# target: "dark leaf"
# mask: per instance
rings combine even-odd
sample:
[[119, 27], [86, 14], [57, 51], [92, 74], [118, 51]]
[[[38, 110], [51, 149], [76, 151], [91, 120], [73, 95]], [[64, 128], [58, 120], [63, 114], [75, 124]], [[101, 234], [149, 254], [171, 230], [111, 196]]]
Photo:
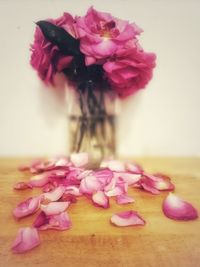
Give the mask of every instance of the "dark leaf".
[[36, 24], [39, 26], [46, 39], [58, 47], [63, 54], [67, 55], [76, 56], [81, 55], [80, 49], [80, 45], [79, 40], [78, 40], [73, 37], [66, 31], [62, 28], [55, 25], [47, 21], [38, 21]]

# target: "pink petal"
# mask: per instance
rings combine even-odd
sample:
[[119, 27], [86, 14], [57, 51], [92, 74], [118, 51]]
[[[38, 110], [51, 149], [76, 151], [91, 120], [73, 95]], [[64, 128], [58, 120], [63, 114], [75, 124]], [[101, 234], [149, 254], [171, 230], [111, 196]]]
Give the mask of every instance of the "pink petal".
[[144, 225], [145, 223], [144, 219], [141, 216], [140, 217], [136, 211], [129, 210], [131, 211], [125, 211], [117, 213], [113, 215], [112, 214], [111, 221], [112, 223], [118, 226], [122, 226], [122, 227], [126, 226], [139, 225]]
[[79, 167], [85, 166], [88, 162], [88, 154], [83, 152], [84, 153], [75, 153], [71, 154], [70, 159], [74, 166]]
[[29, 188], [29, 189], [33, 187], [27, 183], [23, 182], [19, 182], [14, 185], [14, 189], [19, 190], [24, 190]]
[[198, 213], [196, 209], [190, 203], [185, 201], [172, 193], [168, 193], [170, 194], [164, 199], [162, 208], [164, 213], [168, 218], [176, 220], [193, 220], [198, 218]]
[[50, 202], [49, 204], [45, 205], [41, 205], [41, 210], [47, 215], [55, 215], [65, 211], [68, 207], [70, 203], [71, 202]]
[[109, 206], [109, 199], [105, 194], [103, 191], [98, 191], [92, 195], [92, 199], [95, 204], [99, 206], [104, 208], [108, 208]]
[[48, 216], [43, 212], [41, 212], [38, 216], [33, 224], [33, 226], [39, 229], [40, 230], [54, 229], [57, 230], [65, 230], [70, 228], [71, 226], [71, 222], [67, 213], [65, 212], [63, 212], [57, 215], [52, 215]]
[[101, 162], [100, 167], [103, 168], [107, 168], [113, 171], [122, 172], [126, 171], [125, 170], [125, 164], [123, 162], [116, 160], [105, 160]]
[[128, 185], [132, 185], [138, 182], [138, 180], [139, 182], [141, 178], [141, 174], [137, 174], [126, 172], [122, 172], [115, 174], [119, 176], [117, 177], [121, 177], [125, 183], [126, 182]]
[[103, 186], [101, 182], [93, 175], [90, 175], [81, 180], [80, 188], [80, 192], [84, 194], [92, 194], [97, 191], [102, 190]]
[[39, 209], [40, 203], [43, 197], [41, 196], [37, 196], [39, 197], [31, 197], [24, 201], [19, 204], [18, 205], [13, 211], [13, 215], [17, 218], [21, 218], [32, 214], [36, 212]]
[[122, 204], [133, 203], [134, 201], [134, 199], [133, 198], [126, 195], [118, 195], [116, 198], [117, 204]]
[[16, 238], [13, 243], [12, 246], [12, 248], [13, 252], [18, 253], [22, 253], [32, 249], [40, 244], [40, 241], [37, 229], [28, 227], [24, 227], [26, 228], [20, 228], [18, 231]]
[[137, 164], [130, 163], [126, 163], [126, 170], [132, 173], [138, 174], [142, 174], [143, 172], [143, 170], [141, 166]]
[[44, 198], [50, 201], [56, 201], [60, 199], [65, 191], [65, 187], [61, 185], [59, 186], [53, 190], [49, 192], [43, 194]]
[[65, 188], [65, 192], [72, 195], [76, 196], [80, 196], [81, 194], [78, 186], [74, 185], [76, 186], [70, 185], [72, 186], [68, 186]]
[[31, 177], [29, 182], [28, 183], [29, 186], [34, 187], [42, 187], [46, 184], [48, 183], [49, 179], [49, 173], [47, 172], [48, 173], [44, 173], [36, 175], [35, 175]]

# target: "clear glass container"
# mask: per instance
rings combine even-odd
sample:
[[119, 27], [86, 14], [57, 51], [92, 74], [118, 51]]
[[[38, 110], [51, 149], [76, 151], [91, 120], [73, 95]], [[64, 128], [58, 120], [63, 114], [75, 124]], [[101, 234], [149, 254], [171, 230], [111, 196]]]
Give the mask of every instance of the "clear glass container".
[[69, 138], [70, 148], [70, 153], [76, 152], [87, 152], [93, 165], [97, 164], [103, 159], [113, 157], [116, 155], [116, 130], [117, 98], [115, 94], [109, 90], [101, 89], [91, 91], [87, 90], [83, 92], [79, 90], [71, 88], [67, 93], [68, 117]]

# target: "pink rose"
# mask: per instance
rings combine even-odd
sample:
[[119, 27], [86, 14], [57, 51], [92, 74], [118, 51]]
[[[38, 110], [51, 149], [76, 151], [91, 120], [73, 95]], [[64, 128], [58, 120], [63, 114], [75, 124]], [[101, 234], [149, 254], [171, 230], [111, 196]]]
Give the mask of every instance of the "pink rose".
[[[33, 68], [37, 70], [39, 77], [47, 84], [51, 83], [52, 85], [54, 82], [54, 77], [57, 72], [61, 72], [63, 69], [68, 67], [71, 62], [73, 57], [69, 56], [65, 56], [60, 53], [58, 47], [52, 44], [44, 38], [43, 34], [39, 27], [36, 27], [34, 38], [34, 42], [31, 46], [32, 53], [30, 62]], [[60, 26], [70, 33], [71, 35], [75, 36], [74, 25], [74, 20], [72, 16], [68, 13], [64, 13], [60, 18], [54, 20], [50, 19], [49, 21], [53, 23], [58, 26]]]
[[86, 56], [85, 60], [87, 65], [93, 64], [97, 62], [101, 62], [105, 59], [111, 56], [116, 52], [118, 48], [122, 47], [127, 42], [133, 39], [142, 31], [139, 27], [134, 24], [130, 24], [126, 21], [121, 20], [113, 17], [108, 13], [100, 12], [96, 11], [92, 6], [87, 12], [86, 16], [76, 18], [76, 27], [78, 38], [80, 38], [80, 49], [82, 53]]
[[151, 79], [153, 73], [153, 69], [155, 66], [155, 62], [156, 56], [152, 53], [147, 53], [142, 50], [135, 47], [133, 48], [121, 49], [117, 51], [115, 57], [109, 61], [104, 64], [103, 67], [112, 86], [112, 89], [116, 91], [121, 98], [124, 98], [134, 93], [140, 89], [144, 88]]

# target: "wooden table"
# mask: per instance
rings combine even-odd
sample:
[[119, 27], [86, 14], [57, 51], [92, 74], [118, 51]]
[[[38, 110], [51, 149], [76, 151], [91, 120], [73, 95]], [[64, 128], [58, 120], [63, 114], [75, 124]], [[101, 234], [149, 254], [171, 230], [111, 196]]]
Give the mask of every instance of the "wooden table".
[[[74, 267], [78, 266], [83, 267], [113, 267], [175, 267], [179, 266], [184, 267], [200, 267], [200, 219], [188, 222], [179, 222], [171, 220], [165, 217], [161, 210], [161, 204], [166, 193], [156, 196], [134, 189], [130, 190], [129, 194], [136, 199], [136, 203], [123, 206], [116, 205], [112, 200], [110, 209], [105, 210], [100, 208], [96, 208], [92, 205], [85, 198], [81, 198], [76, 204], [70, 206], [69, 211], [73, 226], [70, 230], [62, 232], [54, 231], [45, 231], [40, 234], [42, 242], [40, 246], [29, 252], [21, 255], [14, 255], [10, 250], [10, 246], [14, 238], [19, 227], [31, 225], [34, 216], [23, 219], [18, 222], [14, 220], [11, 213], [16, 204], [31, 195], [38, 194], [35, 190], [20, 191], [15, 191], [11, 188], [15, 182], [28, 179], [25, 175], [16, 170], [18, 165], [27, 161], [27, 159], [0, 159], [0, 267], [37, 267]], [[194, 204], [199, 211], [200, 209], [200, 159], [196, 158], [142, 158], [137, 161], [143, 164], [146, 170], [163, 172], [171, 176], [173, 181], [176, 185], [176, 193]], [[146, 219], [147, 223], [144, 227], [140, 226], [136, 227], [119, 228], [114, 226], [109, 223], [110, 216], [117, 211], [127, 210], [133, 209], [138, 211]]]

